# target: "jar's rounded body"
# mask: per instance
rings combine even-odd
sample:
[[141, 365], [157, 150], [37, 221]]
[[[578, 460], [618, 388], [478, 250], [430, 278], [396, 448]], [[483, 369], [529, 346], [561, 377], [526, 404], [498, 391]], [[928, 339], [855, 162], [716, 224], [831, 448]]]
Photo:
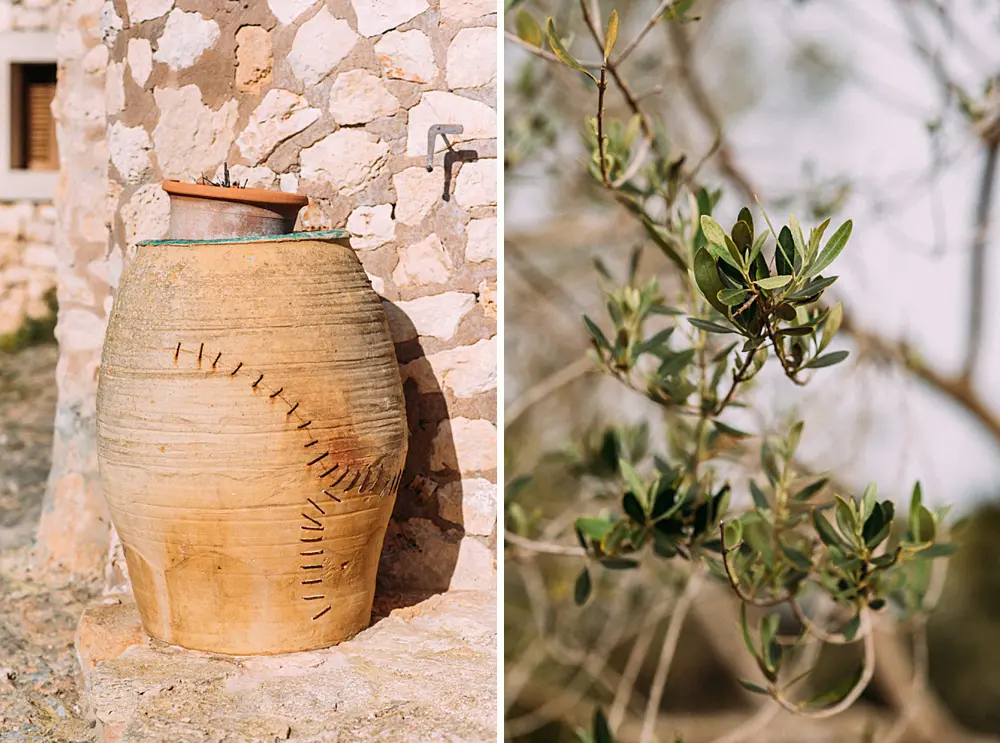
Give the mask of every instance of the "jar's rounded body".
[[231, 654], [280, 653], [328, 646], [354, 635], [369, 624], [379, 554], [405, 461], [407, 437], [403, 391], [385, 313], [347, 240], [284, 238], [192, 243], [161, 242], [141, 246], [117, 293], [103, 353], [98, 392], [98, 449], [104, 492], [123, 547], [144, 628], [153, 637], [189, 648]]

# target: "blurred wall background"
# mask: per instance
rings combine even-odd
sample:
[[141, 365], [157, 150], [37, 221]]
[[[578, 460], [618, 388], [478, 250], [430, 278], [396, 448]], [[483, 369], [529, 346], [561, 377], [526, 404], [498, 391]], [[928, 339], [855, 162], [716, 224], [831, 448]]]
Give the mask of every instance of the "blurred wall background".
[[55, 123], [50, 106], [55, 95], [57, 0], [0, 0], [0, 339], [0, 345], [11, 346], [25, 341], [16, 335], [25, 324], [34, 321], [45, 322], [53, 313], [56, 261], [53, 234], [57, 218], [52, 203], [58, 168]]

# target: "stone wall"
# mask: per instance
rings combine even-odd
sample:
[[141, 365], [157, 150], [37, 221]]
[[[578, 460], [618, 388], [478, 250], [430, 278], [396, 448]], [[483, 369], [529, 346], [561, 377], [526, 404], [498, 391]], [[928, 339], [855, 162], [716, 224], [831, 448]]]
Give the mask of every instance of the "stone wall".
[[[51, 312], [44, 296], [56, 285], [56, 259], [53, 244], [53, 231], [56, 218], [51, 202], [11, 201], [0, 200], [0, 336], [14, 332], [21, 327], [27, 317], [42, 318]], [[55, 31], [58, 20], [58, 0], [0, 0], [0, 36], [29, 31]], [[9, 116], [9, 101], [0, 101], [0, 116]]]
[[[253, 185], [305, 193], [312, 201], [300, 216], [300, 229], [346, 227], [377, 292], [384, 297], [404, 380], [411, 437], [407, 466], [384, 550], [379, 590], [384, 593], [494, 587], [496, 545], [496, 68], [496, 0], [272, 0], [258, 2], [222, 0], [113, 0], [101, 9], [103, 34], [109, 49], [105, 86], [111, 238], [101, 278], [113, 286], [133, 255], [136, 242], [165, 236], [170, 205], [159, 184], [164, 177], [190, 181], [217, 176], [226, 162], [234, 179]], [[450, 138], [454, 149], [446, 155], [440, 138], [433, 172], [425, 170], [427, 130], [433, 124], [462, 124], [465, 133]], [[99, 323], [82, 322], [91, 334]]]
[[0, 33], [11, 31], [54, 31], [58, 23], [58, 10], [59, 0], [0, 0]]
[[45, 295], [56, 285], [56, 254], [52, 243], [57, 212], [51, 203], [11, 202], [0, 202], [0, 336], [15, 332], [21, 327], [27, 317], [40, 318], [50, 314], [50, 309]]
[[101, 571], [108, 548], [109, 522], [101, 494], [96, 454], [96, 380], [113, 287], [121, 274], [121, 262], [109, 256], [108, 168], [107, 127], [104, 98], [108, 51], [102, 40], [100, 14], [102, 0], [64, 0], [60, 4], [57, 95], [53, 107], [59, 138], [60, 169], [56, 197], [58, 217], [55, 233], [59, 310], [56, 334], [61, 350], [56, 372], [58, 395], [51, 470], [36, 541], [36, 561], [41, 572], [59, 581], [71, 576], [89, 576]]

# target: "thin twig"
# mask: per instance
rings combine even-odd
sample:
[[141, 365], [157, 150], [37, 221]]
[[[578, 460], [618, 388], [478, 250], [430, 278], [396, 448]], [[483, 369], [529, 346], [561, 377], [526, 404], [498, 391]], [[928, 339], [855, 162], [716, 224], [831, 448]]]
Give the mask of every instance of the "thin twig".
[[845, 645], [856, 643], [862, 639], [860, 630], [849, 640], [844, 634], [833, 634], [829, 633], [811, 620], [805, 613], [796, 597], [792, 596], [788, 602], [792, 609], [796, 617], [803, 626], [804, 630], [826, 644]]
[[985, 298], [987, 237], [990, 225], [993, 202], [993, 190], [996, 178], [1000, 137], [986, 143], [985, 159], [978, 192], [974, 231], [971, 248], [969, 275], [970, 284], [967, 333], [962, 378], [970, 383], [978, 361], [982, 337]]
[[[628, 83], [620, 73], [615, 62], [608, 60], [606, 64], [606, 68], [626, 102], [631, 111], [639, 117], [641, 131], [645, 137], [652, 139], [654, 135], [654, 130], [651, 122]], [[603, 49], [603, 39], [600, 27], [597, 24], [595, 16], [585, 0], [579, 0], [587, 27], [599, 49]]]
[[505, 664], [503, 677], [504, 691], [504, 707], [505, 715], [510, 712], [524, 688], [530, 681], [538, 668], [547, 658], [545, 650], [545, 642], [540, 638], [536, 638], [520, 657], [516, 664]]
[[638, 152], [632, 159], [627, 169], [616, 179], [612, 182], [611, 187], [615, 189], [619, 188], [633, 178], [644, 163], [650, 151], [652, 144], [652, 139], [649, 137], [644, 137]]
[[783, 690], [775, 688], [771, 690], [773, 699], [785, 709], [799, 715], [815, 719], [825, 719], [836, 715], [844, 711], [854, 704], [868, 686], [874, 674], [875, 668], [875, 644], [874, 633], [871, 626], [871, 618], [869, 610], [863, 609], [861, 613], [861, 627], [858, 634], [864, 633], [864, 651], [862, 672], [858, 680], [848, 693], [837, 703], [828, 707], [817, 710], [809, 710], [801, 703], [793, 702], [786, 697]]
[[[504, 32], [505, 39], [517, 45], [526, 51], [534, 55], [549, 61], [555, 62], [562, 64], [560, 60], [553, 53], [524, 41], [515, 34], [509, 31]], [[601, 62], [578, 61], [582, 67], [589, 68], [597, 68], [601, 66]]]
[[[587, 691], [586, 677], [593, 678], [606, 663], [608, 657], [630, 628], [629, 623], [623, 620], [629, 605], [628, 601], [620, 600], [615, 603], [613, 613], [609, 616], [585, 663], [583, 668], [578, 669], [562, 694], [550, 698], [541, 706], [519, 717], [505, 721], [504, 730], [505, 737], [512, 738], [526, 735], [557, 719], [571, 709], [583, 698]], [[625, 597], [629, 593], [624, 591]]]
[[762, 599], [750, 595], [745, 592], [739, 579], [733, 571], [729, 561], [729, 556], [732, 552], [736, 551], [745, 543], [741, 540], [731, 547], [726, 547], [724, 528], [724, 522], [720, 520], [719, 525], [720, 538], [722, 543], [721, 552], [721, 561], [731, 586], [739, 598], [746, 604], [759, 607], [771, 607], [787, 602], [793, 595], [789, 593], [783, 594], [767, 599]]
[[931, 367], [904, 341], [892, 341], [860, 328], [849, 313], [845, 311], [840, 331], [854, 338], [861, 353], [869, 353], [875, 357], [897, 363], [927, 386], [969, 413], [993, 439], [994, 443], [1000, 446], [1000, 418], [974, 390], [959, 376], [948, 375]]
[[647, 651], [658, 628], [658, 623], [650, 625], [639, 634], [630, 652], [613, 700], [608, 716], [609, 726], [613, 732], [618, 729], [624, 717], [625, 712], [633, 695], [636, 680], [645, 660]]
[[567, 385], [589, 373], [597, 371], [595, 364], [586, 354], [549, 375], [533, 385], [522, 393], [511, 403], [505, 406], [504, 417], [504, 428], [508, 428], [516, 422], [526, 411], [539, 402]]
[[722, 413], [732, 400], [740, 384], [745, 381], [744, 376], [748, 370], [753, 360], [754, 352], [747, 352], [746, 358], [734, 375], [733, 383], [724, 399], [711, 411], [711, 416], [717, 416]]
[[604, 103], [605, 93], [607, 86], [607, 66], [605, 62], [601, 67], [598, 85], [598, 104], [597, 125], [598, 147], [600, 162], [600, 170], [603, 184], [607, 187], [611, 185], [608, 173], [608, 166], [606, 154], [606, 140], [604, 134]]
[[921, 705], [922, 697], [926, 687], [929, 668], [929, 656], [926, 629], [926, 621], [924, 617], [918, 615], [913, 624], [913, 677], [911, 691], [911, 695], [897, 721], [884, 738], [882, 743], [898, 743], [915, 717]]
[[704, 581], [705, 569], [701, 564], [692, 571], [684, 591], [678, 601], [670, 620], [654, 675], [644, 717], [639, 743], [651, 743], [654, 737], [655, 727], [669, 670], [681, 633], [684, 621]]
[[712, 743], [745, 743], [775, 717], [782, 709], [778, 703], [772, 702], [763, 706], [753, 715], [741, 724], [724, 735], [710, 742]]
[[615, 61], [616, 65], [620, 65], [634, 50], [652, 28], [663, 19], [660, 18], [670, 7], [677, 4], [681, 0], [662, 0], [650, 18], [639, 32], [633, 39], [616, 57]]
[[586, 556], [586, 552], [579, 546], [560, 545], [535, 541], [515, 534], [506, 530], [504, 532], [504, 540], [522, 549], [539, 554], [545, 554], [578, 557], [582, 557]]

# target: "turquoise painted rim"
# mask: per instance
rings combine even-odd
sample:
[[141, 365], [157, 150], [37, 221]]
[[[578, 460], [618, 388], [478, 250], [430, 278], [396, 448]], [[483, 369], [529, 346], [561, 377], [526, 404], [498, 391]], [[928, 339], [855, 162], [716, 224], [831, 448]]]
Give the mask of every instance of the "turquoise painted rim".
[[139, 242], [137, 246], [179, 246], [225, 244], [238, 244], [260, 242], [264, 243], [282, 241], [327, 240], [350, 238], [351, 234], [347, 230], [336, 229], [330, 230], [312, 231], [263, 236], [226, 238], [206, 240], [190, 240], [170, 239], [150, 240]]

